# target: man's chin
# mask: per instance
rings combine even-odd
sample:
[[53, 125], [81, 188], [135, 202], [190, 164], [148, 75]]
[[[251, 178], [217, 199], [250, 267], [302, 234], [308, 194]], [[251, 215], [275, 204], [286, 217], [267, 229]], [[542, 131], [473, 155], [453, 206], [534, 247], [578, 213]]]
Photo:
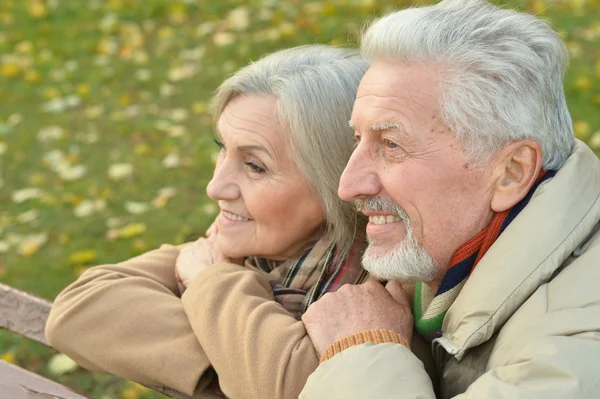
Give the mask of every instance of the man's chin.
[[369, 245], [363, 256], [363, 267], [372, 276], [381, 280], [394, 280], [417, 281], [426, 282], [433, 281], [436, 277], [438, 270], [435, 263], [432, 259], [423, 249], [407, 248], [394, 248], [386, 250], [379, 246], [373, 246]]

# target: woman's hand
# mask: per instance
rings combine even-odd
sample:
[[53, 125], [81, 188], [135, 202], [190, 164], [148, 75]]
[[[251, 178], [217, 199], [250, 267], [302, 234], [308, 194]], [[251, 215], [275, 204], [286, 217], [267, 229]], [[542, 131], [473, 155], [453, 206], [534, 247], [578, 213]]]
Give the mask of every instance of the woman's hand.
[[192, 281], [207, 267], [215, 263], [215, 257], [213, 253], [212, 243], [210, 243], [208, 238], [200, 238], [195, 242], [186, 246], [181, 250], [179, 255], [176, 260], [175, 273], [180, 291], [182, 294]]
[[179, 289], [182, 294], [192, 281], [204, 270], [210, 266], [219, 263], [230, 263], [243, 264], [243, 259], [233, 259], [228, 257], [219, 250], [217, 243], [218, 232], [216, 222], [211, 226], [206, 233], [207, 237], [198, 239], [197, 241], [185, 247], [181, 250], [176, 262], [175, 273], [177, 282]]

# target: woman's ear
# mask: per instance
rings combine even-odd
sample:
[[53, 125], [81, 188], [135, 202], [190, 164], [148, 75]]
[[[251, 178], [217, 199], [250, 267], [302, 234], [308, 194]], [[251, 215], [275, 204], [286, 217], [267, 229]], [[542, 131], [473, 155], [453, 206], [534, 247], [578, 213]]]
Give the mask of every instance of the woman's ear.
[[541, 169], [542, 159], [542, 151], [539, 143], [532, 140], [521, 140], [509, 144], [499, 153], [498, 162], [495, 171], [496, 177], [491, 204], [492, 210], [496, 212], [502, 212], [511, 208], [523, 199], [527, 194], [535, 182]]

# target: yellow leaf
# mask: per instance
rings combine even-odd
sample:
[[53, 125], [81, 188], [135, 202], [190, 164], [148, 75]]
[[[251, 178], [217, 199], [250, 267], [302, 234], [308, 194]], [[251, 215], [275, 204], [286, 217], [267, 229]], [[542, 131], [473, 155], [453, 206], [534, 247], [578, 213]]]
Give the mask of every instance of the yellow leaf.
[[199, 114], [206, 112], [206, 104], [203, 102], [198, 102], [194, 104], [192, 108], [194, 113]]
[[586, 76], [578, 76], [575, 82], [575, 86], [580, 90], [583, 91], [587, 91], [591, 88], [592, 84], [591, 80]]
[[108, 4], [111, 11], [118, 11], [122, 8], [123, 4], [121, 0], [110, 0]]
[[33, 83], [38, 82], [41, 80], [41, 76], [39, 72], [35, 70], [29, 70], [25, 72], [25, 76], [24, 77], [26, 81], [31, 82]]
[[166, 27], [163, 27], [158, 30], [158, 34], [159, 38], [164, 39], [165, 39], [169, 38], [173, 36], [175, 32], [174, 29], [168, 26], [164, 26]]
[[126, 389], [121, 392], [121, 399], [138, 399], [140, 396], [140, 392], [138, 392], [135, 388], [131, 387]]
[[76, 92], [82, 97], [83, 97], [87, 96], [90, 92], [91, 89], [90, 89], [89, 85], [85, 84], [79, 84], [77, 87]]
[[31, 42], [29, 41], [23, 41], [18, 43], [15, 47], [16, 52], [22, 54], [29, 54], [33, 51], [33, 46]]
[[574, 124], [574, 130], [576, 137], [580, 139], [581, 140], [586, 141], [590, 136], [591, 130], [589, 124], [585, 121], [576, 121]]
[[169, 201], [169, 198], [159, 196], [159, 197], [154, 198], [152, 201], [152, 205], [156, 208], [162, 208], [166, 206]]
[[49, 88], [45, 88], [43, 93], [44, 97], [50, 99], [54, 98], [59, 97], [61, 93], [60, 92], [57, 88], [53, 87], [47, 87]]
[[35, 172], [37, 173], [33, 173], [29, 178], [29, 184], [34, 186], [38, 186], [44, 183], [46, 179], [44, 174], [43, 174], [39, 172]]
[[536, 14], [540, 16], [544, 14], [548, 7], [548, 5], [542, 0], [534, 0], [534, 1], [531, 7], [531, 11]]
[[139, 253], [145, 252], [147, 248], [147, 244], [145, 240], [141, 239], [136, 239], [133, 243], [133, 245], [132, 246], [135, 251]]
[[6, 78], [11, 78], [15, 77], [20, 74], [21, 70], [21, 69], [18, 64], [10, 63], [4, 63], [0, 68], [0, 75], [1, 75]]
[[21, 242], [18, 249], [19, 254], [25, 257], [30, 257], [36, 254], [43, 245], [47, 242], [48, 236], [46, 233], [40, 233], [38, 234], [33, 234], [25, 237]]
[[323, 8], [323, 15], [328, 16], [332, 16], [335, 14], [336, 10], [335, 6], [333, 4], [327, 3]]
[[134, 153], [137, 155], [143, 155], [147, 154], [150, 150], [150, 148], [148, 144], [144, 143], [138, 143], [134, 148]]
[[132, 100], [131, 96], [130, 96], [126, 94], [122, 94], [117, 100], [119, 105], [124, 106], [131, 104]]
[[47, 15], [47, 10], [46, 6], [43, 2], [39, 1], [32, 1], [34, 2], [30, 2], [27, 8], [29, 15], [35, 18], [41, 18]]
[[83, 265], [88, 264], [94, 262], [97, 258], [97, 252], [91, 248], [86, 250], [78, 251], [71, 254], [68, 258], [68, 265]]
[[139, 392], [141, 393], [145, 393], [150, 391], [150, 388], [149, 388], [137, 383], [132, 383], [134, 389]]
[[1, 355], [0, 354], [0, 359], [4, 361], [9, 363], [16, 364], [16, 358], [13, 352], [7, 352]]
[[146, 230], [146, 225], [142, 223], [134, 223], [125, 226], [119, 230], [119, 237], [122, 238], [129, 238], [143, 234]]

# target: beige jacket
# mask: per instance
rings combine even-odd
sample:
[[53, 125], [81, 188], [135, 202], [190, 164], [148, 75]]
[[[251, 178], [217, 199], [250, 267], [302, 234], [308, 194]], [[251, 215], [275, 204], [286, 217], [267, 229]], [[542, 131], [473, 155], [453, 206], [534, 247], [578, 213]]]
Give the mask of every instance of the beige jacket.
[[[322, 364], [310, 377], [300, 397], [304, 399], [400, 398], [511, 399], [525, 398], [553, 399], [596, 399], [600, 396], [600, 161], [585, 144], [577, 142], [574, 152], [555, 177], [538, 188], [529, 204], [510, 225], [482, 259], [444, 319], [441, 339], [434, 341], [430, 351], [419, 359], [407, 347], [394, 343], [365, 344], [348, 348]], [[425, 371], [423, 364], [435, 366]]]
[[309, 375], [318, 366], [318, 358], [303, 325], [275, 301], [266, 275], [235, 265], [214, 265], [205, 271], [190, 285], [181, 299], [177, 296], [178, 290], [174, 275], [175, 262], [179, 252], [179, 247], [164, 245], [159, 249], [119, 264], [92, 267], [56, 298], [46, 328], [46, 335], [50, 343], [90, 370], [107, 372], [146, 384], [167, 386], [188, 394], [200, 391], [212, 380], [211, 365], [219, 372], [219, 385], [229, 398], [258, 399], [297, 398]]

